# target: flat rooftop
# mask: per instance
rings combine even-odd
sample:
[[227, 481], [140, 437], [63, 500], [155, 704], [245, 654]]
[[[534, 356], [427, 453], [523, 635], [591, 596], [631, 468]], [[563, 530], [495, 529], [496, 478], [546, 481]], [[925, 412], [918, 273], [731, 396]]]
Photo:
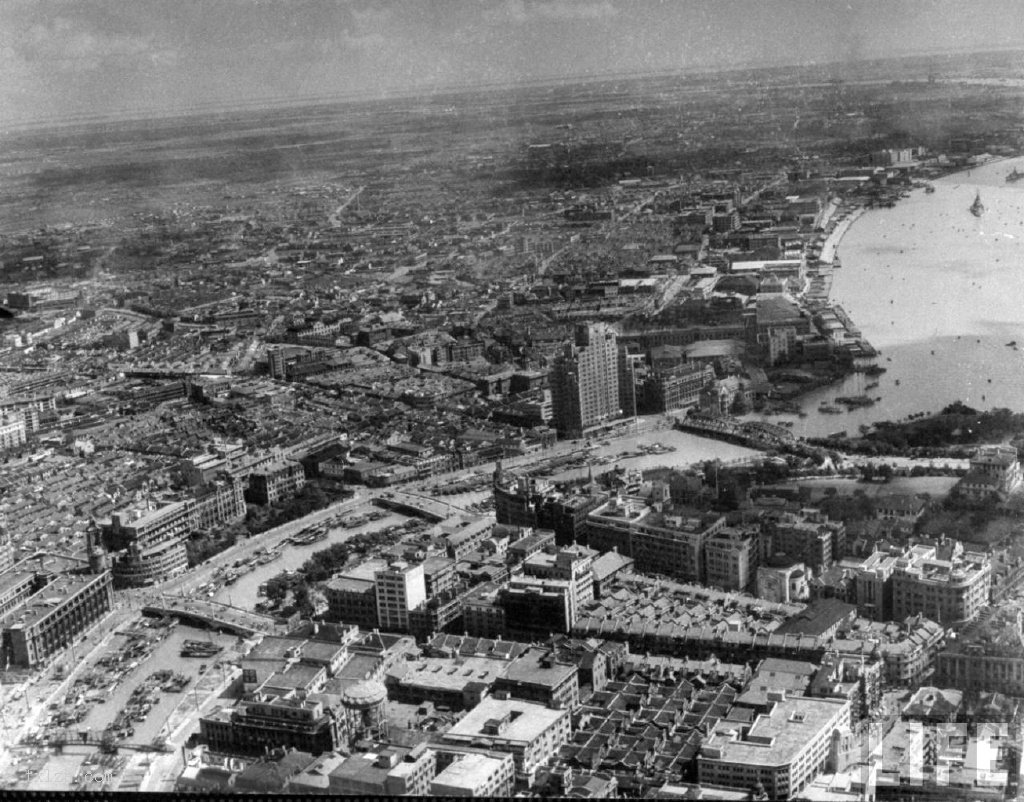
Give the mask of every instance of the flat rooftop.
[[26, 571], [9, 571], [0, 574], [0, 598], [2, 598], [10, 592], [33, 580], [34, 573]]
[[366, 593], [375, 588], [375, 581], [372, 579], [365, 579], [342, 575], [338, 575], [333, 577], [325, 583], [325, 588], [335, 591], [362, 594]]
[[306, 639], [283, 636], [277, 636], [267, 635], [242, 659], [247, 660], [267, 660], [280, 661], [284, 660], [291, 649], [297, 649], [303, 646]]
[[553, 656], [546, 650], [531, 649], [510, 663], [504, 675], [506, 679], [513, 682], [550, 687], [557, 687], [577, 671], [576, 666], [554, 662]]
[[402, 685], [442, 690], [461, 691], [470, 683], [480, 682], [489, 685], [504, 674], [510, 665], [502, 661], [484, 657], [469, 657], [457, 661], [449, 658], [429, 658], [409, 664], [409, 671], [399, 680]]
[[353, 579], [372, 582], [376, 581], [376, 572], [388, 569], [388, 561], [381, 559], [371, 559], [354, 566], [342, 570], [335, 578]]
[[37, 593], [26, 600], [24, 604], [12, 610], [4, 621], [4, 626], [13, 629], [30, 627], [66, 605], [76, 596], [91, 585], [103, 581], [103, 575], [80, 575], [78, 576], [60, 576]]
[[460, 760], [455, 761], [434, 778], [433, 783], [439, 785], [475, 790], [488, 781], [490, 777], [499, 772], [504, 761], [497, 758], [475, 753], [468, 753]]
[[700, 757], [708, 761], [772, 767], [790, 762], [826, 728], [834, 726], [834, 719], [848, 702], [835, 700], [798, 698], [778, 702], [770, 713], [758, 716], [745, 739], [740, 739], [729, 725], [723, 722], [705, 743]]
[[[486, 698], [470, 711], [444, 735], [442, 739], [454, 742], [471, 741], [478, 739], [488, 739], [500, 742], [516, 741], [525, 743], [533, 741], [554, 725], [563, 717], [569, 717], [569, 711], [549, 708], [543, 705], [514, 699], [505, 700]], [[489, 735], [485, 733], [485, 726], [489, 721], [502, 719], [506, 716], [511, 716], [511, 720], [499, 735]]]

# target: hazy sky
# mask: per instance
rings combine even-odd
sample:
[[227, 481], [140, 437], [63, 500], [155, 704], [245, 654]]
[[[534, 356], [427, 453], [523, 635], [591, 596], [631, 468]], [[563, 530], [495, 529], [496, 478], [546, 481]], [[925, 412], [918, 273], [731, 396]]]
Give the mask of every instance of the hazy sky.
[[615, 72], [658, 71], [710, 65], [785, 64], [928, 51], [995, 49], [1024, 45], [1024, 0], [589, 0], [0, 0], [0, 124], [92, 114], [136, 114], [206, 108], [265, 99], [286, 99], [362, 92], [409, 91], [470, 83], [499, 82]]

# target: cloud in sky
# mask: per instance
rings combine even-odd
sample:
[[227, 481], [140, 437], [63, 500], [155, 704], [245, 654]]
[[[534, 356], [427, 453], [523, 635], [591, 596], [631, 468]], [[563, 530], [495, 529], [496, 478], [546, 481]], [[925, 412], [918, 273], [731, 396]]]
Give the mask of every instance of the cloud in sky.
[[0, 130], [5, 122], [87, 114], [136, 114], [315, 96], [434, 90], [446, 86], [710, 66], [733, 67], [896, 55], [909, 51], [981, 49], [1024, 45], [1024, 18], [1017, 0], [859, 0], [845, 3], [805, 0], [305, 0], [0, 0]]
[[620, 13], [620, 8], [608, 0], [502, 0], [498, 2], [489, 2], [481, 0], [480, 5], [483, 11], [481, 18], [484, 22], [496, 23], [507, 22], [519, 24], [533, 23], [553, 20], [570, 21], [578, 21], [604, 19], [615, 17]]

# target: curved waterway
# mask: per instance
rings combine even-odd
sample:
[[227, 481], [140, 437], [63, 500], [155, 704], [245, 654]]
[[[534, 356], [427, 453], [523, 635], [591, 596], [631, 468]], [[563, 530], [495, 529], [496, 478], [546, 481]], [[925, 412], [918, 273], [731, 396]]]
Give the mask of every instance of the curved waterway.
[[[888, 370], [880, 376], [853, 375], [841, 383], [811, 393], [802, 401], [807, 418], [792, 418], [794, 433], [813, 437], [843, 430], [855, 436], [862, 424], [899, 419], [918, 412], [936, 412], [956, 399], [980, 409], [1003, 407], [1024, 412], [1024, 181], [1006, 184], [1005, 177], [1014, 167], [1024, 171], [1024, 157], [992, 163], [934, 181], [935, 193], [916, 190], [893, 208], [870, 210], [854, 223], [838, 248], [843, 267], [835, 272], [830, 298], [845, 308], [866, 339], [882, 353], [877, 362]], [[872, 406], [838, 414], [820, 413], [818, 406], [837, 397], [863, 395], [882, 399]], [[967, 210], [979, 193], [986, 213], [976, 218]]]

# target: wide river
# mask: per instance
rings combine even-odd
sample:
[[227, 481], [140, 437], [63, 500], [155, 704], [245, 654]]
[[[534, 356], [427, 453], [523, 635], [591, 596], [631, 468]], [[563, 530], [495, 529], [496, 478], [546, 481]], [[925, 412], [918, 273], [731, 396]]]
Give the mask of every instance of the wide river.
[[[830, 297], [845, 308], [868, 341], [882, 352], [878, 361], [888, 372], [873, 378], [859, 374], [808, 395], [803, 403], [807, 418], [792, 418], [796, 435], [817, 436], [843, 430], [855, 436], [861, 424], [898, 419], [917, 412], [936, 412], [956, 399], [980, 409], [1003, 407], [1024, 412], [1024, 183], [1006, 184], [1005, 177], [1015, 166], [1024, 172], [1024, 157], [996, 162], [934, 181], [935, 193], [916, 190], [894, 208], [870, 210], [854, 223], [837, 249], [843, 265], [835, 274]], [[883, 399], [874, 406], [840, 414], [818, 413], [818, 406], [837, 397], [864, 394]], [[981, 218], [968, 213], [977, 192], [986, 208]], [[1007, 344], [1019, 340], [1021, 351]]]

